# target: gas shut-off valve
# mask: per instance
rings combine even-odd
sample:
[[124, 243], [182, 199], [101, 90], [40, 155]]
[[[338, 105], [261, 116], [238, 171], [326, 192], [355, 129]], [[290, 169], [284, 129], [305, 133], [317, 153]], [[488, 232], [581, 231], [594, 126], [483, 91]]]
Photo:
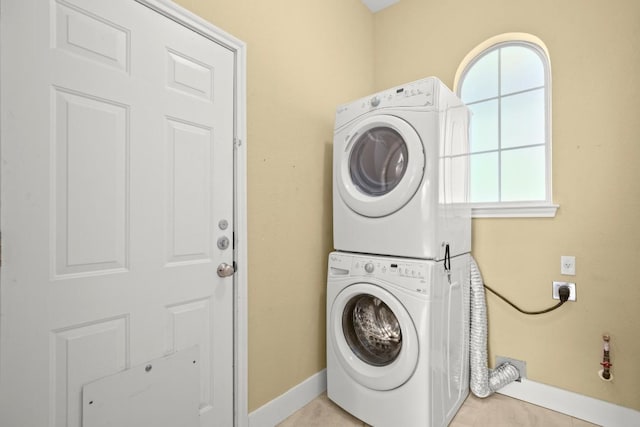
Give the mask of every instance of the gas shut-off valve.
[[604, 367], [598, 372], [600, 378], [605, 381], [612, 381], [613, 377], [609, 369], [613, 366], [610, 361], [610, 347], [609, 343], [610, 341], [610, 336], [606, 333], [603, 337], [603, 360], [600, 364]]

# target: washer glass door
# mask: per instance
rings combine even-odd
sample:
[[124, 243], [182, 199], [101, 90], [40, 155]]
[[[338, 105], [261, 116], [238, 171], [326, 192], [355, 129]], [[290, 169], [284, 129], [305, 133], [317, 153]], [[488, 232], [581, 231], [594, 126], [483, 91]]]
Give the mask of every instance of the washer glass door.
[[366, 363], [376, 366], [386, 366], [396, 360], [402, 348], [402, 334], [399, 321], [387, 304], [383, 302], [378, 298], [368, 294], [361, 294], [353, 297], [347, 304], [343, 311], [342, 322], [342, 327], [347, 343], [356, 356]]
[[418, 341], [417, 332], [410, 315], [400, 301], [388, 291], [371, 283], [356, 283], [346, 287], [336, 297], [331, 306], [329, 331], [330, 338], [335, 355], [345, 372], [361, 385], [374, 390], [389, 390], [399, 387], [409, 379], [417, 367], [418, 359]]
[[413, 127], [399, 117], [388, 115], [375, 115], [358, 122], [349, 133], [344, 149], [341, 153], [341, 164], [336, 164], [337, 185], [341, 197], [350, 208], [361, 215], [369, 217], [380, 217], [388, 215], [402, 208], [415, 194], [423, 177], [425, 161], [421, 139]]

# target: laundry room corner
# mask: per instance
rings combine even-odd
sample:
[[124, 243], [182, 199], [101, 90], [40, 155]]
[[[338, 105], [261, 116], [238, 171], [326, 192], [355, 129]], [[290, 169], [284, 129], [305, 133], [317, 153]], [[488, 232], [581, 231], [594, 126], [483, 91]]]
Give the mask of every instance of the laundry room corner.
[[[474, 47], [496, 35], [522, 31], [538, 37], [548, 46], [552, 73], [552, 155], [553, 201], [561, 206], [555, 218], [475, 218], [472, 223], [472, 250], [486, 281], [530, 309], [549, 306], [552, 281], [560, 279], [559, 256], [575, 255], [577, 262], [578, 301], [544, 317], [524, 318], [488, 295], [490, 365], [498, 355], [526, 361], [528, 380], [640, 411], [640, 366], [636, 361], [640, 348], [636, 331], [640, 314], [628, 301], [640, 301], [639, 273], [640, 225], [636, 220], [640, 198], [640, 170], [632, 163], [640, 157], [638, 110], [640, 106], [640, 61], [638, 57], [640, 3], [633, 0], [588, 3], [579, 0], [526, 2], [504, 0], [468, 1], [403, 0], [373, 15], [359, 0], [305, 3], [285, 0], [274, 3], [244, 0], [176, 0], [180, 4], [247, 43], [248, 222], [249, 232], [249, 412], [259, 409], [325, 369], [325, 314], [327, 254], [332, 250], [331, 152], [335, 107], [374, 92], [434, 75], [452, 90], [458, 65]], [[615, 381], [605, 383], [597, 375], [602, 359], [602, 333], [611, 333]]]
[[[579, 299], [561, 310], [539, 317], [522, 316], [492, 295], [487, 296], [489, 323], [489, 358], [492, 365], [498, 355], [526, 361], [529, 380], [640, 411], [640, 368], [637, 363], [640, 346], [637, 336], [640, 315], [634, 302], [640, 300], [640, 289], [637, 285], [640, 226], [636, 218], [640, 205], [640, 187], [631, 183], [640, 181], [640, 170], [634, 163], [640, 156], [637, 139], [640, 129], [636, 116], [640, 108], [640, 59], [638, 55], [640, 3], [629, 0], [602, 2], [562, 1], [514, 2], [506, 0], [466, 1], [403, 0], [375, 15], [375, 85], [376, 91], [433, 74], [452, 88], [459, 64], [474, 47], [496, 35], [522, 31], [539, 37], [548, 46], [552, 73], [552, 151], [553, 201], [561, 206], [554, 218], [477, 218], [473, 220], [472, 251], [487, 283], [527, 309], [550, 306], [552, 280], [576, 281]], [[605, 382], [599, 378], [603, 333], [611, 334], [615, 381]], [[575, 255], [577, 266], [575, 277], [561, 276], [559, 261], [562, 255]]]
[[359, 0], [304, 2], [289, 0], [273, 2], [219, 0], [177, 0], [180, 4], [247, 43], [247, 140], [249, 264], [248, 305], [248, 331], [249, 413], [276, 398], [325, 368], [325, 316], [327, 255], [332, 250], [331, 179], [331, 152], [335, 106], [371, 92], [373, 85], [373, 15]]

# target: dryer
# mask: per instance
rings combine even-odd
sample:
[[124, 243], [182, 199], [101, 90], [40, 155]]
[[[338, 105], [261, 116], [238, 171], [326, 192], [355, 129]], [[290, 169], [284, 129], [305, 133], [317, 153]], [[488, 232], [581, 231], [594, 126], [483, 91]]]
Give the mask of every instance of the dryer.
[[342, 251], [441, 260], [445, 255], [445, 248], [449, 246], [451, 256], [470, 252], [470, 209], [468, 205], [468, 109], [441, 81], [431, 77], [384, 91], [339, 107], [336, 112], [333, 148], [333, 192], [334, 248]]
[[468, 394], [469, 375], [469, 254], [451, 258], [449, 271], [445, 270], [442, 262], [362, 255], [334, 252], [329, 255], [327, 291], [327, 393], [331, 400], [366, 423], [373, 426], [434, 427], [447, 426]]

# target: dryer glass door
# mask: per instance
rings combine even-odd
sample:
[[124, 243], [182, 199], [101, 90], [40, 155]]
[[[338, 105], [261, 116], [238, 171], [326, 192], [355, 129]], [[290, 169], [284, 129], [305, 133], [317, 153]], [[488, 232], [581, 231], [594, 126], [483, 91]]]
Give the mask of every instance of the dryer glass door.
[[381, 217], [392, 214], [403, 207], [415, 194], [423, 177], [425, 164], [425, 156], [421, 138], [413, 127], [407, 122], [397, 117], [389, 115], [377, 115], [366, 118], [355, 124], [346, 139], [344, 147], [336, 145], [336, 184], [340, 195], [348, 207], [360, 215], [368, 217]]
[[357, 188], [363, 193], [370, 196], [381, 196], [394, 189], [402, 179], [406, 171], [408, 156], [407, 147], [402, 137], [396, 130], [386, 127], [376, 127], [366, 131], [355, 141], [350, 157], [350, 169], [351, 179]]

